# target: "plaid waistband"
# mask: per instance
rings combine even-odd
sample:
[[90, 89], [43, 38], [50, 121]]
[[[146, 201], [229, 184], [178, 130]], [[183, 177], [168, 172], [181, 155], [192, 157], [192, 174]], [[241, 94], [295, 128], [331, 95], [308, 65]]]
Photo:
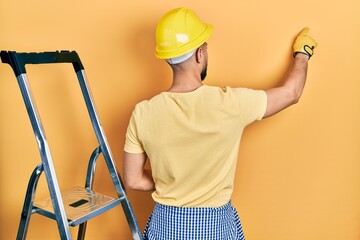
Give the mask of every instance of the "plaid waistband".
[[154, 210], [149, 219], [145, 229], [144, 238], [146, 240], [245, 240], [237, 210], [232, 206], [231, 202], [229, 202], [222, 206], [213, 208], [211, 207], [177, 207], [159, 204], [159, 203], [156, 204]]

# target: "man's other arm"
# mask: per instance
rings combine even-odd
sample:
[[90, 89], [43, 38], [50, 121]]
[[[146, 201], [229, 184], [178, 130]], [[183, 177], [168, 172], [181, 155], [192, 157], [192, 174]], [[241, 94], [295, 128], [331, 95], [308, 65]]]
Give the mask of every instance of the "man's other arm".
[[298, 102], [302, 94], [305, 84], [307, 75], [308, 61], [313, 54], [313, 51], [317, 44], [311, 37], [307, 35], [309, 28], [304, 28], [298, 36], [293, 46], [294, 50], [294, 61], [291, 69], [286, 79], [282, 86], [266, 90], [265, 91], [267, 95], [267, 108], [265, 113], [264, 118], [271, 116], [292, 105]]

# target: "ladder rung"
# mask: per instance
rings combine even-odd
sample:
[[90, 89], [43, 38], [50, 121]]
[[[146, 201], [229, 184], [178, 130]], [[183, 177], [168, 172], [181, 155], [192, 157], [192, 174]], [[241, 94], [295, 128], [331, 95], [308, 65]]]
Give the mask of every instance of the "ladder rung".
[[[116, 198], [111, 197], [91, 191], [91, 190], [79, 187], [75, 187], [63, 193], [61, 193], [67, 218], [70, 226], [76, 226], [102, 213], [107, 211], [120, 204], [121, 201], [125, 199], [124, 197]], [[53, 208], [51, 199], [50, 197], [45, 199], [34, 202], [34, 209], [37, 211], [35, 212], [50, 218], [56, 219]]]

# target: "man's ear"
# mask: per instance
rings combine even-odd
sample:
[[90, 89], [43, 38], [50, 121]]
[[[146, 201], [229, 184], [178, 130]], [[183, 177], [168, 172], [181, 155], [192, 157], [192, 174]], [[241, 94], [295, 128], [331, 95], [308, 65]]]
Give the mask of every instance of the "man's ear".
[[203, 55], [202, 50], [201, 48], [198, 48], [195, 53], [196, 57], [197, 64], [198, 62], [199, 64], [202, 60]]

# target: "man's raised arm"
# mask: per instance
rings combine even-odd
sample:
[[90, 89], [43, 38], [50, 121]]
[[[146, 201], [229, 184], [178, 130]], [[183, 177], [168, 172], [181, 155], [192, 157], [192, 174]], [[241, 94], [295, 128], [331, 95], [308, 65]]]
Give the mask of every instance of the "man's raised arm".
[[308, 61], [314, 52], [314, 48], [318, 45], [317, 44], [314, 39], [311, 38], [308, 34], [309, 28], [304, 28], [298, 36], [293, 46], [294, 51], [293, 55], [294, 59], [293, 65], [285, 81], [282, 86], [269, 89], [265, 91], [267, 95], [267, 108], [265, 113], [264, 118], [271, 116], [277, 113], [293, 104], [297, 103], [303, 91], [305, 85], [307, 73]]

